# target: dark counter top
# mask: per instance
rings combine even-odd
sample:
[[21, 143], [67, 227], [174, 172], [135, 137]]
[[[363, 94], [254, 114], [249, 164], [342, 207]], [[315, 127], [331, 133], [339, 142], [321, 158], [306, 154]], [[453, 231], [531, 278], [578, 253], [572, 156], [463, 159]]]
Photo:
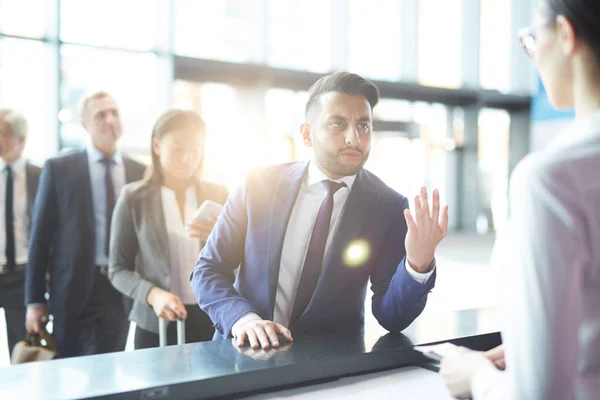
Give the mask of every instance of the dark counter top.
[[351, 332], [334, 336], [295, 336], [293, 343], [288, 343], [276, 350], [253, 350], [249, 348], [238, 349], [228, 340], [192, 344], [34, 363], [14, 366], [0, 370], [0, 398], [55, 399], [88, 398], [93, 397], [127, 399], [157, 399], [164, 398], [191, 399], [206, 398], [267, 390], [311, 382], [335, 379], [345, 376], [410, 365], [419, 365], [420, 359], [412, 349], [413, 345], [451, 340], [477, 348], [491, 347], [499, 337], [494, 307], [437, 314], [429, 313], [421, 316], [402, 334], [375, 334], [369, 331]]

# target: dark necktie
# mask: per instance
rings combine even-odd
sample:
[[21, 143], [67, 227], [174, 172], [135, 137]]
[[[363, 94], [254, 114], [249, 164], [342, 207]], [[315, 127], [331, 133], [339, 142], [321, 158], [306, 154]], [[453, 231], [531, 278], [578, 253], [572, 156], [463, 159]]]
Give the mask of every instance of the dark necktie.
[[326, 190], [326, 196], [319, 209], [312, 232], [299, 284], [298, 286], [290, 323], [290, 327], [300, 318], [310, 301], [312, 297], [321, 273], [326, 244], [329, 232], [334, 202], [334, 194], [346, 184], [327, 180], [322, 182]]
[[106, 220], [105, 243], [105, 252], [108, 257], [109, 254], [110, 234], [112, 217], [115, 204], [115, 192], [112, 177], [112, 172], [113, 162], [112, 158], [105, 158], [101, 160], [105, 167], [105, 179], [106, 201]]
[[14, 203], [13, 199], [14, 187], [12, 167], [10, 165], [6, 167], [7, 176], [6, 174], [6, 188], [5, 211], [6, 244], [6, 260], [9, 271], [13, 270], [16, 267], [14, 221]]

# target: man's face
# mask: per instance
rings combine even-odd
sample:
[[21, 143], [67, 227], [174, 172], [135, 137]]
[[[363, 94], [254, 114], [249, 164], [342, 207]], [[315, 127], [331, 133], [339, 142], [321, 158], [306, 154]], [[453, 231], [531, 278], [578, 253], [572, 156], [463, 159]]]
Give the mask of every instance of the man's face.
[[372, 124], [372, 112], [370, 104], [363, 95], [352, 95], [336, 92], [330, 92], [322, 95], [312, 107], [307, 116], [308, 124], [303, 125], [302, 130], [306, 146], [313, 148], [315, 159], [321, 168], [328, 172], [331, 178], [338, 179], [342, 177], [357, 174], [366, 162], [370, 152]]
[[0, 119], [0, 157], [11, 162], [19, 158], [23, 151], [25, 142], [24, 138], [16, 137], [12, 132], [9, 124], [5, 121]]
[[119, 109], [115, 100], [109, 96], [93, 99], [88, 102], [87, 110], [84, 110], [83, 126], [89, 133], [93, 143], [101, 146], [108, 145], [115, 145], [117, 141], [121, 136], [121, 122]]

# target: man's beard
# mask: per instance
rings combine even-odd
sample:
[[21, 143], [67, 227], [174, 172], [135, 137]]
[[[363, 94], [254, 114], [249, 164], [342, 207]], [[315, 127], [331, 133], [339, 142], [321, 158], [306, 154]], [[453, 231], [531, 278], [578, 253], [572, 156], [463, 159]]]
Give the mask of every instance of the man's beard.
[[[319, 146], [315, 147], [315, 157], [324, 169], [338, 176], [349, 176], [356, 175], [362, 168], [368, 159], [369, 151], [364, 152], [356, 148], [348, 147], [340, 150], [334, 153], [328, 151]], [[360, 164], [351, 165], [347, 165], [341, 162], [340, 159], [344, 153], [350, 151], [359, 153], [362, 158]]]

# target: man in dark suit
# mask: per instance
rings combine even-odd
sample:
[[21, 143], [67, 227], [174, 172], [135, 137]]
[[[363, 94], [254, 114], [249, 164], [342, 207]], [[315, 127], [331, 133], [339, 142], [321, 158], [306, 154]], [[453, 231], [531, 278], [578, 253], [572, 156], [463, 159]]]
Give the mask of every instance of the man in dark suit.
[[[121, 124], [118, 105], [107, 92], [96, 92], [82, 100], [81, 111], [82, 125], [90, 133], [91, 143], [85, 150], [72, 151], [48, 160], [41, 173], [39, 193], [34, 209], [29, 260], [26, 275], [26, 327], [29, 332], [39, 332], [50, 312], [53, 316], [53, 331], [60, 356], [65, 357], [120, 351], [124, 349], [129, 325], [124, 309], [122, 295], [112, 287], [108, 279], [108, 245], [113, 208], [123, 184], [142, 179], [145, 166], [118, 152], [116, 143], [121, 136]], [[49, 275], [48, 289], [49, 299], [45, 299], [47, 275]]]
[[[378, 88], [358, 75], [342, 72], [322, 78], [311, 87], [305, 113], [307, 122], [300, 127], [305, 145], [314, 149], [311, 161], [286, 164], [251, 172], [242, 186], [232, 193], [191, 275], [191, 282], [200, 306], [215, 324], [215, 338], [236, 337], [240, 347], [248, 340], [252, 347], [279, 347], [277, 333], [292, 341], [291, 331], [312, 333], [341, 332], [360, 328], [364, 321], [364, 304], [368, 280], [373, 284], [372, 312], [382, 326], [392, 332], [402, 331], [421, 313], [435, 281], [434, 250], [447, 232], [447, 207], [440, 214], [439, 194], [435, 190], [431, 211], [425, 187], [416, 199], [416, 222], [408, 210], [408, 199], [391, 189], [363, 167], [369, 155], [372, 125], [372, 110], [379, 100]], [[232, 271], [239, 266], [239, 272], [234, 283]]]
[[0, 198], [3, 204], [0, 208], [0, 228], [5, 234], [0, 236], [0, 307], [5, 309], [9, 350], [9, 355], [16, 343], [25, 337], [25, 308], [23, 302], [24, 292], [25, 270], [28, 257], [29, 235], [32, 207], [37, 191], [41, 169], [27, 161], [22, 155], [26, 142], [28, 130], [27, 120], [20, 113], [10, 109], [0, 109]]

